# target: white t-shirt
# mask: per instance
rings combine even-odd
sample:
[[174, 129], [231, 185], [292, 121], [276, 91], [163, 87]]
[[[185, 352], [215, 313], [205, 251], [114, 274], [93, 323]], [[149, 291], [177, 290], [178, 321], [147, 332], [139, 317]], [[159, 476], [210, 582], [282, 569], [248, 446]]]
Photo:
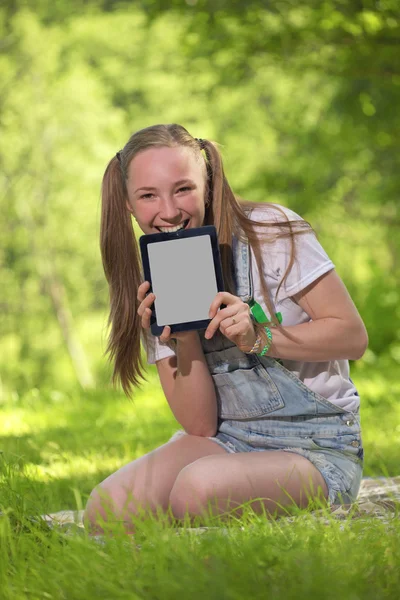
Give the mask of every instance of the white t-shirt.
[[[297, 258], [285, 282], [281, 287], [275, 303], [276, 312], [282, 312], [282, 326], [291, 326], [312, 321], [309, 315], [298, 305], [291, 298], [321, 276], [335, 267], [314, 234], [310, 232], [295, 236]], [[343, 359], [324, 362], [305, 362], [281, 359], [284, 366], [295, 374], [309, 388], [345, 410], [354, 411], [359, 408], [360, 400], [356, 389], [350, 378], [348, 360]], [[290, 258], [290, 237], [277, 239], [273, 244], [267, 243], [262, 244], [263, 273], [272, 302], [275, 298], [276, 290], [286, 271]], [[160, 342], [158, 338], [149, 334], [147, 352], [149, 364], [153, 364], [159, 360], [174, 355], [173, 350]], [[263, 300], [260, 282], [260, 276], [253, 252], [251, 252], [251, 267], [254, 289], [254, 298], [263, 308], [268, 316], [268, 311]], [[285, 218], [276, 210], [265, 212], [265, 204], [262, 209], [253, 211], [250, 217], [254, 220], [276, 220], [280, 221]], [[291, 221], [301, 219], [301, 217], [286, 207], [280, 206]]]

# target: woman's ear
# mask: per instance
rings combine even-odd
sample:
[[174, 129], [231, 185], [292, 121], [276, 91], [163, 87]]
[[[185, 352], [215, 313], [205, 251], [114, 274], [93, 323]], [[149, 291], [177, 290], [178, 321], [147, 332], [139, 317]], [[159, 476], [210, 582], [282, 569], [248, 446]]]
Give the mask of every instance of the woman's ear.
[[129, 212], [134, 216], [134, 212], [131, 206], [130, 207], [129, 201], [126, 201], [126, 207]]

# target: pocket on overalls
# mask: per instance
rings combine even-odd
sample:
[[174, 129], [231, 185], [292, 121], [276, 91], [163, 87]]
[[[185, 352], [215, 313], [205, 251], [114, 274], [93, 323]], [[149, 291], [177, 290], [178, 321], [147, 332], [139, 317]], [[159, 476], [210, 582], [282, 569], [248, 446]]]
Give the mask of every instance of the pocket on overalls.
[[287, 378], [293, 381], [299, 389], [303, 390], [308, 397], [315, 399], [316, 414], [338, 414], [353, 415], [350, 412], [343, 409], [309, 388], [297, 375], [283, 366], [282, 362], [271, 357], [267, 357], [259, 359], [263, 361], [267, 368], [278, 369], [287, 376]]
[[212, 375], [216, 388], [219, 417], [223, 419], [236, 420], [252, 420], [266, 416], [275, 411], [284, 407], [284, 402], [277, 387], [270, 376], [261, 365], [257, 365], [243, 369], [238, 369], [225, 373], [218, 373]]

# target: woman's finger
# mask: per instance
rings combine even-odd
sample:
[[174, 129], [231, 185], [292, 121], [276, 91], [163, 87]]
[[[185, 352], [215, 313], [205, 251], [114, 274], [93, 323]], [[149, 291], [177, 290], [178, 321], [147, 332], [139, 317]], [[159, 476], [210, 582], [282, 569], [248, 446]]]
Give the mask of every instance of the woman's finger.
[[144, 313], [147, 308], [151, 308], [152, 304], [153, 304], [155, 299], [155, 295], [153, 294], [149, 294], [140, 304], [137, 310], [137, 314], [142, 317]]
[[248, 327], [248, 320], [242, 318], [241, 320], [238, 316], [235, 317], [230, 317], [225, 319], [221, 321], [219, 328], [223, 334], [228, 333], [230, 336], [234, 336], [244, 332]]
[[225, 328], [229, 327], [229, 325], [234, 325], [243, 319], [243, 314], [247, 319], [247, 311], [238, 309], [238, 307], [236, 304], [220, 310], [217, 314], [211, 321], [208, 326], [205, 333], [205, 338], [210, 339], [220, 327], [224, 321], [228, 321], [224, 325]]
[[150, 308], [146, 308], [143, 314], [142, 319], [142, 327], [146, 329], [150, 328], [150, 324], [152, 312]]
[[242, 302], [240, 298], [231, 294], [227, 292], [219, 292], [214, 299], [210, 306], [209, 313], [209, 318], [213, 318], [217, 312], [219, 307], [223, 304], [227, 305], [227, 307], [236, 304], [241, 304]]
[[162, 333], [159, 338], [161, 342], [165, 343], [169, 341], [171, 332], [171, 328], [169, 326], [165, 326]]
[[143, 283], [139, 285], [137, 295], [137, 299], [141, 302], [145, 299], [146, 295], [146, 294], [150, 288], [150, 284], [148, 281], [144, 281]]

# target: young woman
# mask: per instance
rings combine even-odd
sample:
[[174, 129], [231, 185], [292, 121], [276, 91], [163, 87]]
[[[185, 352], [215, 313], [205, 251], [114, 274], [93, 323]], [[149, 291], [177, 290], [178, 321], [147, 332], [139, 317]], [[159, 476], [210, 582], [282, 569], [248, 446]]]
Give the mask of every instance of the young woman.
[[[103, 179], [102, 198], [101, 250], [110, 292], [110, 334], [108, 351], [114, 364], [113, 382], [119, 380], [128, 396], [143, 375], [141, 337], [145, 344], [149, 364], [155, 362], [167, 402], [182, 428], [167, 443], [121, 468], [96, 487], [91, 494], [85, 512], [85, 523], [94, 530], [99, 516], [105, 519], [109, 511], [131, 531], [130, 517], [141, 510], [171, 512], [176, 519], [228, 512], [250, 500], [255, 511], [277, 514], [291, 504], [303, 507], [318, 496], [330, 504], [351, 503], [359, 493], [363, 462], [358, 393], [350, 377], [348, 361], [362, 358], [368, 343], [366, 328], [344, 285], [309, 224], [291, 210], [274, 204], [238, 201], [226, 180], [218, 148], [210, 141], [193, 138], [181, 125], [155, 125], [136, 132], [109, 163]], [[210, 307], [210, 323], [206, 330], [172, 334], [168, 325], [158, 339], [149, 332], [151, 307], [155, 299], [141, 273], [140, 256], [131, 221], [131, 215], [145, 234], [215, 224], [219, 239], [226, 292], [218, 293]], [[255, 300], [269, 317], [255, 320], [249, 305]]]

